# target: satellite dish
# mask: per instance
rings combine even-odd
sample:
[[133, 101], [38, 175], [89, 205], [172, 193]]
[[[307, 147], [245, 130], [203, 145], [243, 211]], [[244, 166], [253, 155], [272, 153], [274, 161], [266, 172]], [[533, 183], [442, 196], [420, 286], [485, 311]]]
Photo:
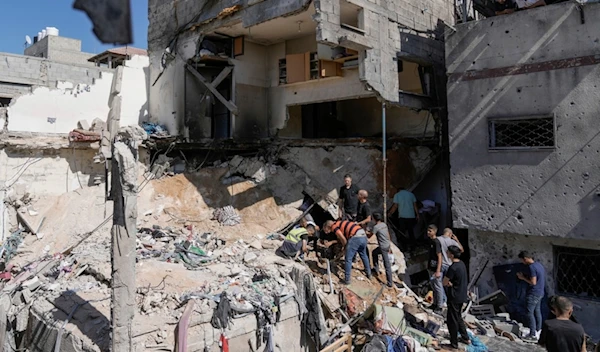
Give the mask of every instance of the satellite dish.
[[27, 45], [31, 45], [32, 43], [31, 37], [28, 35], [25, 36], [25, 41]]

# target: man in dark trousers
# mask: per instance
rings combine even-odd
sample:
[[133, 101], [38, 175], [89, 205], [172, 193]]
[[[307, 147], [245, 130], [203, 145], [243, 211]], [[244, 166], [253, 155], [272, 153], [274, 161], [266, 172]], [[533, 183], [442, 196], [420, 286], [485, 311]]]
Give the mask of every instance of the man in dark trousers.
[[541, 302], [544, 295], [545, 287], [545, 269], [540, 263], [535, 261], [532, 254], [526, 251], [521, 251], [518, 256], [521, 260], [528, 268], [527, 273], [517, 273], [517, 278], [524, 281], [529, 284], [526, 295], [526, 301], [528, 326], [530, 329], [530, 335], [526, 339], [533, 341], [537, 341], [542, 328]]
[[358, 194], [359, 190], [358, 186], [352, 183], [352, 177], [347, 173], [344, 177], [344, 185], [340, 188], [339, 193], [339, 198], [338, 202], [339, 210], [339, 216], [340, 220], [356, 221], [358, 204]]
[[570, 320], [573, 310], [573, 305], [571, 301], [565, 297], [559, 296], [554, 299], [551, 309], [556, 318], [545, 321], [543, 325], [538, 344], [546, 348], [548, 352], [586, 352], [585, 333], [581, 325]]
[[467, 270], [465, 264], [459, 259], [461, 252], [459, 247], [453, 245], [448, 248], [447, 256], [451, 259], [452, 263], [447, 272], [443, 280], [443, 284], [446, 289], [446, 293], [448, 298], [447, 324], [450, 335], [451, 348], [458, 349], [458, 333], [460, 333], [461, 341], [466, 344], [470, 344], [471, 342], [468, 335], [465, 324], [462, 317], [462, 307], [468, 300], [467, 288], [468, 282]]

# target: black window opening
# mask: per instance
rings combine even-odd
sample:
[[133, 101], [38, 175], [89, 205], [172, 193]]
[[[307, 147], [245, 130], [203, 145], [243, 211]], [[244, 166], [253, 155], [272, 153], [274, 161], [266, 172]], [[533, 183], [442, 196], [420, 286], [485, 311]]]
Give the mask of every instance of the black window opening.
[[543, 117], [509, 118], [493, 118], [488, 121], [489, 135], [489, 150], [495, 150], [528, 149], [553, 149], [556, 147], [555, 132], [555, 120], [553, 116], [545, 116]]
[[582, 299], [600, 300], [600, 265], [600, 251], [596, 250], [577, 248], [554, 246], [555, 259], [554, 264], [556, 290], [558, 294], [573, 296]]

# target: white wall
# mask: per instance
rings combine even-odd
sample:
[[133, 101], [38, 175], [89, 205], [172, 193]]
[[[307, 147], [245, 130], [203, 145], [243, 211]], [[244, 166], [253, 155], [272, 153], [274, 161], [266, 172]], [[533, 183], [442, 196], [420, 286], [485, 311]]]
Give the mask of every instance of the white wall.
[[[109, 111], [108, 102], [114, 74], [105, 72], [100, 79], [95, 80], [94, 85], [75, 84], [68, 82], [59, 82], [56, 88], [51, 89], [44, 87], [37, 88], [30, 94], [24, 95], [15, 99], [8, 109], [8, 130], [12, 132], [56, 133], [66, 134], [77, 128], [77, 122], [81, 120], [87, 120], [90, 124], [96, 117], [106, 121]], [[123, 70], [121, 118], [121, 125], [134, 125], [148, 118], [148, 79], [147, 75], [149, 62], [147, 57], [136, 56], [127, 62]], [[56, 118], [55, 122], [49, 122], [49, 118]]]
[[[37, 88], [30, 94], [24, 95], [14, 100], [8, 109], [8, 130], [16, 132], [61, 133], [67, 133], [76, 128], [78, 120], [87, 120], [91, 123], [94, 118], [106, 119], [108, 115], [108, 100], [112, 82], [113, 74], [109, 73], [104, 73], [101, 79], [96, 80], [94, 85], [79, 84], [75, 85], [69, 83], [59, 84], [60, 88], [54, 89], [43, 87]], [[49, 122], [49, 118], [56, 118], [55, 123]]]
[[136, 125], [143, 121], [147, 121], [149, 108], [148, 104], [149, 78], [148, 74], [149, 60], [148, 56], [135, 56], [130, 60], [126, 61], [123, 73], [123, 77], [121, 93], [122, 98], [121, 109], [121, 126], [132, 125]]

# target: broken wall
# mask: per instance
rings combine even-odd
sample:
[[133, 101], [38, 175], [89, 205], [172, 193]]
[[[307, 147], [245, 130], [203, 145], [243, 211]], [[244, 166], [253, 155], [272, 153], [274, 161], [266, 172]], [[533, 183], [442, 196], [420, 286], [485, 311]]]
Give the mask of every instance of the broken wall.
[[[242, 22], [245, 28], [282, 16], [305, 10], [310, 0], [267, 0], [245, 5], [233, 0], [221, 1], [206, 0], [196, 1], [150, 0], [149, 5], [149, 17], [148, 50], [150, 58], [150, 113], [152, 121], [164, 124], [172, 135], [182, 134], [185, 105], [184, 65], [186, 60], [194, 56], [200, 32], [198, 27], [185, 27], [185, 23], [198, 23], [204, 33], [232, 24]], [[233, 133], [246, 135], [247, 131], [242, 129], [251, 126], [247, 137], [252, 137], [258, 133], [262, 136], [268, 135], [264, 123], [266, 119], [261, 110], [254, 112], [248, 111], [244, 112], [250, 120], [247, 124], [240, 118], [235, 121], [236, 126], [240, 126], [239, 130]], [[251, 90], [252, 86], [259, 87], [259, 97], [263, 94], [261, 86], [246, 82], [238, 91], [242, 104], [249, 104], [254, 95]], [[241, 7], [228, 16], [217, 17], [222, 10], [237, 5]], [[165, 50], [175, 38], [178, 39], [172, 50], [177, 53], [177, 58], [165, 54]], [[170, 63], [163, 68], [164, 59]], [[181, 34], [176, 36], [177, 30], [181, 28]], [[257, 109], [254, 103], [252, 109]]]
[[[600, 128], [596, 122], [600, 110], [597, 85], [600, 80], [600, 62], [595, 56], [600, 48], [600, 29], [594, 20], [600, 17], [600, 4], [577, 5], [572, 3], [560, 3], [555, 5], [460, 25], [457, 32], [447, 36], [449, 133], [454, 222], [456, 227], [542, 236], [553, 236], [596, 240], [600, 219], [595, 213], [600, 201], [600, 174], [594, 171], [594, 163], [600, 151]], [[489, 118], [519, 118], [553, 115], [555, 147], [546, 149], [524, 148], [517, 150], [489, 150]], [[531, 142], [525, 134], [517, 141], [526, 144]], [[587, 20], [582, 22], [582, 12]]]
[[454, 24], [454, 3], [450, 1], [434, 0], [417, 3], [403, 0], [386, 1], [374, 0], [349, 0], [347, 2], [361, 8], [358, 17], [358, 25], [362, 33], [340, 26], [340, 18], [342, 11], [339, 0], [316, 0], [315, 4], [318, 14], [317, 41], [331, 45], [339, 45], [360, 51], [360, 79], [369, 85], [384, 99], [391, 102], [399, 102], [399, 94], [398, 75], [396, 58], [401, 57], [439, 65], [443, 64], [444, 50], [441, 38], [445, 24]]
[[[58, 82], [56, 88], [40, 87], [34, 89], [32, 93], [23, 95], [13, 100], [7, 111], [7, 131], [12, 132], [54, 133], [65, 134], [78, 127], [78, 121], [85, 120], [91, 125], [92, 121], [97, 118], [106, 121], [109, 110], [108, 103], [115, 71], [103, 73], [102, 78], [94, 79], [92, 84], [75, 84], [70, 81]], [[148, 83], [146, 74], [149, 58], [141, 56], [136, 56], [125, 63], [122, 76], [122, 84], [121, 125], [136, 125], [147, 118], [148, 103], [147, 90]]]
[[71, 82], [75, 84], [94, 84], [95, 80], [102, 78], [103, 74], [112, 72], [109, 69], [76, 64], [61, 63], [41, 58], [5, 53], [0, 53], [0, 96], [13, 98], [25, 93], [30, 92], [32, 87], [42, 87], [55, 88], [58, 82], [65, 81]]
[[[477, 284], [480, 297], [493, 293], [498, 289], [493, 273], [492, 268], [496, 266], [516, 263], [520, 263], [518, 255], [521, 250], [528, 250], [534, 255], [535, 259], [543, 265], [546, 271], [546, 288], [548, 297], [556, 294], [556, 264], [552, 246], [563, 246], [576, 248], [600, 250], [600, 244], [596, 241], [577, 239], [565, 239], [554, 236], [542, 238], [538, 236], [526, 236], [518, 234], [481, 231], [476, 230], [469, 230], [470, 270], [471, 276], [488, 260], [490, 261]], [[574, 313], [578, 320], [584, 327], [586, 332], [596, 340], [600, 338], [600, 326], [597, 322], [600, 311], [600, 301], [572, 296], [568, 296], [575, 304]]]
[[[192, 111], [201, 121], [197, 122], [198, 128], [208, 128], [208, 121], [198, 113], [198, 103], [186, 101], [186, 97], [195, 96], [188, 89], [203, 90], [194, 82], [184, 83], [185, 62], [196, 54], [199, 37], [213, 31], [230, 33], [233, 26], [244, 27], [241, 33], [247, 37], [244, 55], [229, 60], [234, 64], [234, 101], [240, 112], [234, 119], [234, 138], [255, 138], [275, 136], [279, 130], [284, 128], [290, 117], [286, 108], [294, 105], [380, 96], [392, 102], [400, 103], [396, 56], [440, 66], [443, 61], [443, 46], [439, 39], [443, 23], [453, 23], [452, 1], [434, 0], [418, 7], [404, 1], [389, 2], [385, 4], [363, 1], [352, 1], [365, 8], [365, 33], [358, 39], [341, 29], [339, 21], [339, 4], [335, 6], [336, 1], [263, 1], [244, 3], [232, 1], [182, 1], [157, 0], [149, 2], [149, 52], [151, 65], [150, 112], [152, 121], [166, 125], [172, 135], [183, 134], [186, 111]], [[363, 50], [359, 62], [360, 70], [354, 69], [344, 70], [343, 76], [293, 84], [279, 85], [279, 60], [289, 54], [317, 50], [317, 42]], [[282, 38], [260, 45], [252, 42], [252, 29], [276, 19], [282, 21], [303, 11], [314, 11], [318, 11], [313, 17], [314, 21], [300, 22], [299, 31], [316, 26], [317, 32], [295, 38]], [[239, 5], [228, 15], [219, 14], [222, 10]], [[206, 137], [208, 133], [199, 132], [189, 137], [196, 138]], [[407, 31], [405, 27], [418, 28], [418, 33]], [[353, 40], [370, 45], [355, 46]], [[296, 26], [290, 19], [284, 26]], [[171, 44], [170, 54], [164, 51]], [[195, 79], [187, 76], [186, 82]], [[419, 108], [427, 105], [418, 102]], [[410, 14], [405, 17], [396, 13]]]

